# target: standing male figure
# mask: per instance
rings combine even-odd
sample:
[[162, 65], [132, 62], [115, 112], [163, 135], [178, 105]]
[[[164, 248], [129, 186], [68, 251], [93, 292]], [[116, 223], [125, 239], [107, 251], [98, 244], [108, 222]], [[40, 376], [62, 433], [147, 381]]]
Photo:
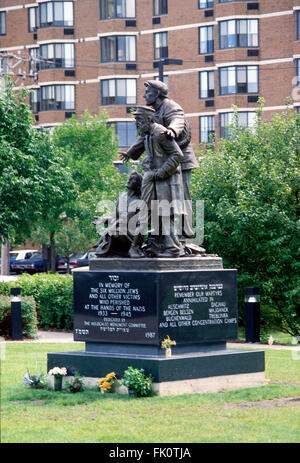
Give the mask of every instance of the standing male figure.
[[[165, 132], [168, 137], [175, 140], [183, 153], [183, 159], [181, 163], [182, 177], [184, 193], [184, 197], [186, 204], [186, 215], [182, 217], [182, 238], [189, 238], [194, 237], [190, 188], [190, 184], [191, 170], [199, 167], [191, 142], [191, 134], [189, 125], [185, 117], [184, 112], [180, 105], [168, 98], [168, 87], [163, 82], [154, 80], [149, 80], [145, 82], [146, 90], [144, 96], [147, 105], [152, 106], [155, 112], [155, 121], [165, 127]], [[121, 153], [124, 160], [132, 159], [135, 160], [139, 158], [143, 152], [143, 148], [144, 144], [143, 137], [140, 136], [136, 142], [130, 147], [126, 153]]]
[[[134, 113], [138, 133], [142, 141], [140, 148], [141, 154], [146, 151], [147, 155], [147, 168], [143, 178], [141, 199], [147, 204], [147, 208], [152, 215], [152, 223], [154, 226], [152, 233], [156, 241], [157, 247], [152, 250], [152, 254], [156, 257], [179, 257], [180, 253], [180, 244], [175, 229], [174, 223], [175, 217], [185, 214], [184, 205], [184, 196], [181, 171], [181, 162], [183, 158], [183, 154], [178, 145], [173, 138], [170, 139], [165, 132], [165, 128], [154, 121], [155, 114], [153, 109], [143, 106], [139, 106]], [[136, 237], [128, 254], [132, 257], [140, 257], [139, 252], [136, 246]], [[142, 234], [145, 227], [140, 223], [141, 230], [137, 232]], [[143, 222], [147, 221], [147, 215], [143, 214]]]

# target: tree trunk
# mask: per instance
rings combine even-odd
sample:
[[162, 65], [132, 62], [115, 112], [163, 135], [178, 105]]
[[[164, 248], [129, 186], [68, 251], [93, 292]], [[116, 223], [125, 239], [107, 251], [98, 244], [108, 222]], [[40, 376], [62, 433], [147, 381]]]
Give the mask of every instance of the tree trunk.
[[42, 255], [43, 259], [47, 262], [47, 273], [50, 269], [50, 248], [46, 244], [42, 244]]
[[70, 259], [69, 254], [66, 258], [67, 264], [67, 268], [66, 273], [68, 274], [72, 273], [70, 271]]
[[9, 241], [5, 241], [1, 246], [1, 275], [10, 275], [10, 264], [9, 251], [10, 245]]
[[55, 273], [56, 271], [56, 260], [55, 241], [55, 232], [51, 232], [50, 235], [50, 273]]

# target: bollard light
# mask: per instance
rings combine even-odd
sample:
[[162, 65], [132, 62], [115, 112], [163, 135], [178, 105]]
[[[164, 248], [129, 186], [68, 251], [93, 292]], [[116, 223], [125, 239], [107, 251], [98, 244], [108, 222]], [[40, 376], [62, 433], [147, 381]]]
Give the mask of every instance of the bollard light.
[[23, 340], [23, 329], [22, 325], [21, 304], [21, 299], [20, 297], [21, 289], [18, 287], [14, 288], [11, 288], [11, 307], [12, 339], [15, 340]]
[[250, 342], [252, 343], [260, 341], [260, 293], [259, 288], [255, 287], [246, 287], [245, 290], [245, 311], [246, 333], [246, 342]]

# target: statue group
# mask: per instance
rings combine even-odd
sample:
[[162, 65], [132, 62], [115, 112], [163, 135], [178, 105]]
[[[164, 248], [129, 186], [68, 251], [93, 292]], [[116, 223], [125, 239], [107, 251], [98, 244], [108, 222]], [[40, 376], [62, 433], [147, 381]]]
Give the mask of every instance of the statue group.
[[95, 246], [97, 257], [122, 257], [139, 258], [143, 257], [176, 258], [185, 256], [193, 253], [200, 254], [204, 252], [203, 248], [186, 244], [194, 236], [192, 206], [190, 187], [191, 170], [199, 167], [191, 142], [191, 131], [183, 110], [177, 103], [168, 97], [168, 87], [161, 81], [150, 80], [145, 83], [146, 90], [144, 95], [146, 106], [138, 106], [134, 113], [138, 138], [126, 152], [120, 152], [121, 158], [125, 163], [131, 160], [136, 161], [142, 157], [141, 166], [144, 175], [135, 172], [130, 175], [126, 185], [127, 192], [120, 195], [115, 206], [115, 210], [106, 229]]

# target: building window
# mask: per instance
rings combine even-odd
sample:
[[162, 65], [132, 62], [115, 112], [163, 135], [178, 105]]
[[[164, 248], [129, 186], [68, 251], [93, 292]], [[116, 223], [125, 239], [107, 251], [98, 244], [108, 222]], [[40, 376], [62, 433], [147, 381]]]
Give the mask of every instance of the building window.
[[6, 12], [2, 12], [4, 11], [0, 12], [0, 35], [6, 35]]
[[45, 2], [39, 4], [39, 15], [40, 27], [42, 28], [54, 26], [74, 26], [74, 21], [73, 2], [67, 1], [55, 1], [53, 2]]
[[233, 66], [229, 67], [219, 68], [219, 87], [220, 95], [234, 94], [245, 93], [258, 93], [258, 66]]
[[136, 61], [136, 36], [110, 36], [106, 37], [100, 37], [101, 57], [101, 62], [110, 62], [119, 61], [123, 62], [128, 61]]
[[214, 140], [213, 139], [215, 131], [215, 117], [213, 116], [200, 116], [200, 143], [207, 143]]
[[213, 26], [204, 26], [199, 28], [199, 53], [202, 54], [212, 53], [214, 50], [214, 31]]
[[296, 59], [295, 62], [295, 77], [296, 75], [295, 80], [295, 85], [298, 87], [300, 87], [300, 59]]
[[135, 0], [100, 0], [100, 18], [101, 20], [117, 18], [136, 18], [136, 9]]
[[214, 4], [214, 1], [212, 0], [198, 0], [198, 8], [201, 9], [213, 8]]
[[136, 104], [136, 79], [110, 79], [106, 80], [101, 80], [101, 105], [125, 105]]
[[214, 71], [202, 71], [199, 73], [200, 91], [200, 98], [209, 98], [214, 97]]
[[250, 1], [248, 0], [219, 0], [219, 3], [236, 2], [234, 1]]
[[31, 73], [34, 73], [38, 71], [39, 70], [40, 60], [40, 52], [38, 47], [34, 48], [31, 48], [29, 51], [30, 58], [29, 65], [29, 69]]
[[258, 47], [258, 20], [243, 19], [241, 20], [235, 20], [221, 21], [219, 24], [219, 49], [233, 48], [254, 47]]
[[153, 0], [153, 15], [156, 16], [168, 14], [168, 1], [166, 0]]
[[56, 110], [71, 110], [75, 109], [75, 85], [50, 85], [41, 87], [41, 111]]
[[155, 33], [154, 36], [154, 59], [168, 58], [168, 33], [166, 32], [162, 32], [160, 33]]
[[73, 43], [59, 43], [57, 44], [46, 44], [40, 46], [39, 66], [39, 70], [51, 69], [60, 68], [73, 68], [75, 63], [74, 62], [74, 51], [75, 47]]
[[38, 7], [31, 7], [29, 8], [28, 9], [28, 28], [29, 32], [33, 32], [37, 30], [39, 27], [39, 12]]
[[296, 13], [296, 40], [300, 40], [300, 10], [297, 10]]
[[40, 89], [35, 89], [31, 91], [30, 96], [30, 102], [31, 110], [33, 114], [37, 114], [40, 110]]
[[[163, 75], [163, 83], [168, 86], [168, 75]], [[159, 81], [159, 79], [160, 81], [159, 76], [154, 76], [154, 80]]]
[[0, 58], [0, 79], [3, 73], [8, 73], [9, 71], [9, 69], [7, 63], [7, 59], [5, 58], [1, 58], [1, 55]]
[[129, 122], [123, 121], [125, 122], [114, 122], [109, 125], [113, 125], [115, 129], [115, 133], [118, 137], [118, 146], [121, 147], [128, 147], [132, 145], [136, 140], [136, 126], [135, 122]]
[[[235, 119], [235, 113], [231, 112], [226, 113], [219, 113], [219, 136], [222, 138], [227, 138], [232, 128], [233, 127], [229, 127], [234, 123]], [[257, 120], [257, 116], [256, 112], [237, 112], [237, 124], [240, 126], [249, 127], [253, 127]]]

